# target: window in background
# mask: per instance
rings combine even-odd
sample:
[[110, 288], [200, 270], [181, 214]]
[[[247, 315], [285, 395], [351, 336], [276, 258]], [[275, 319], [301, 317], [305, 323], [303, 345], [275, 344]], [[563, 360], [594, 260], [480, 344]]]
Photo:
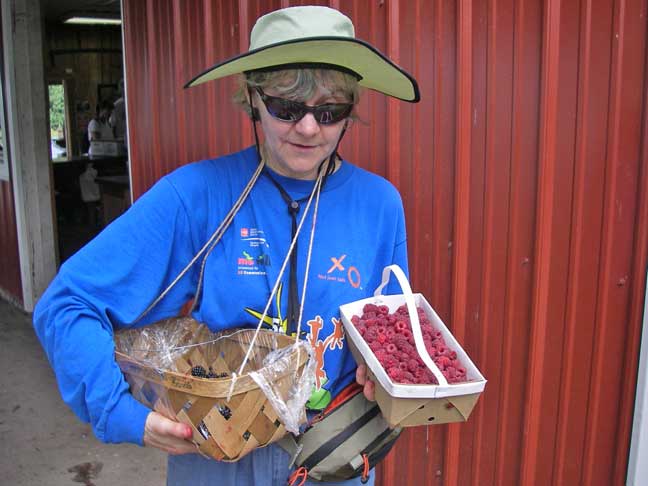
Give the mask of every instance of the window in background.
[[63, 84], [51, 84], [48, 86], [49, 102], [49, 110], [51, 150], [51, 155], [52, 159], [65, 158], [67, 155], [65, 132], [65, 100]]

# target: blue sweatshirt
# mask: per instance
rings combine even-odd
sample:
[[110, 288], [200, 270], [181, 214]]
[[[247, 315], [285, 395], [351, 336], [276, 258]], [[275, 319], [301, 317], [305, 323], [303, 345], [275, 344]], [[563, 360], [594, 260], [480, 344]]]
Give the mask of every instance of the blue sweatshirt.
[[[236, 154], [186, 165], [164, 177], [92, 241], [67, 261], [37, 304], [34, 314], [34, 326], [56, 375], [62, 397], [81, 419], [91, 423], [96, 436], [104, 442], [130, 442], [142, 444], [145, 420], [150, 410], [135, 400], [114, 358], [113, 332], [117, 329], [144, 325], [176, 315], [195, 292], [200, 266], [199, 261], [149, 314], [133, 325], [139, 315], [171, 282], [211, 236], [242, 191], [258, 163], [254, 146]], [[344, 161], [338, 170], [329, 176], [321, 193], [301, 328], [314, 348], [317, 361], [316, 389], [308, 405], [322, 409], [345, 386], [354, 380], [355, 366], [339, 321], [339, 305], [370, 296], [380, 283], [383, 267], [395, 263], [407, 271], [406, 236], [402, 202], [396, 189], [384, 179]], [[201, 301], [193, 316], [215, 331], [233, 327], [256, 327], [290, 245], [291, 221], [286, 202], [267, 174], [262, 174], [228, 230], [207, 259]], [[280, 290], [269, 311], [266, 326], [285, 333], [288, 295], [288, 269], [284, 271]], [[298, 297], [301, 297], [314, 205], [299, 235], [297, 266]], [[269, 172], [294, 200], [309, 196], [314, 181], [294, 180]]]

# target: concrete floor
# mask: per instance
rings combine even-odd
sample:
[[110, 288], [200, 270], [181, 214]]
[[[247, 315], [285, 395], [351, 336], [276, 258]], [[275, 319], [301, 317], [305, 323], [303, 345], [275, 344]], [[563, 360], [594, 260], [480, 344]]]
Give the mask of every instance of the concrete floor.
[[166, 455], [160, 451], [133, 445], [105, 445], [95, 439], [88, 424], [82, 423], [61, 400], [52, 371], [31, 325], [31, 317], [0, 298], [0, 484], [16, 486], [59, 486], [79, 484], [99, 486], [136, 484], [142, 486], [164, 485], [166, 470]]

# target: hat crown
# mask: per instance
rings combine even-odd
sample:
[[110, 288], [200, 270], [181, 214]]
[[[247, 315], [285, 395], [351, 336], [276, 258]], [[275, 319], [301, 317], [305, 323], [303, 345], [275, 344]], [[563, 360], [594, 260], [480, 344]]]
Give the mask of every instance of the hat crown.
[[277, 43], [291, 41], [313, 37], [338, 37], [355, 38], [354, 26], [349, 18], [337, 10], [321, 6], [304, 6], [302, 7], [290, 7], [271, 12], [259, 18], [253, 27], [250, 38], [250, 50], [256, 49]]

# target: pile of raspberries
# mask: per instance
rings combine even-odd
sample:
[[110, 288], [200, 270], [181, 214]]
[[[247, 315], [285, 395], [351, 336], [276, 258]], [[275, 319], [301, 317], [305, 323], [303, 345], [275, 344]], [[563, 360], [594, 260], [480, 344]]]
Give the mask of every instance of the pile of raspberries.
[[[438, 384], [435, 376], [427, 367], [418, 354], [412, 333], [409, 315], [406, 305], [402, 305], [393, 314], [386, 305], [365, 304], [362, 316], [353, 316], [351, 320], [393, 382], [404, 384]], [[424, 343], [429, 354], [449, 383], [466, 382], [466, 370], [457, 359], [457, 354], [447, 346], [440, 331], [434, 329], [422, 308], [417, 307], [418, 315]]]

